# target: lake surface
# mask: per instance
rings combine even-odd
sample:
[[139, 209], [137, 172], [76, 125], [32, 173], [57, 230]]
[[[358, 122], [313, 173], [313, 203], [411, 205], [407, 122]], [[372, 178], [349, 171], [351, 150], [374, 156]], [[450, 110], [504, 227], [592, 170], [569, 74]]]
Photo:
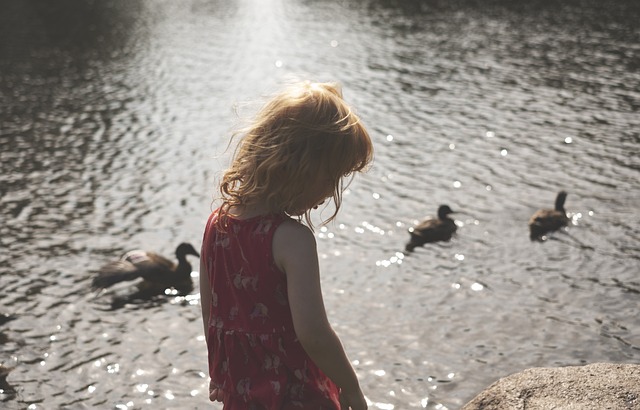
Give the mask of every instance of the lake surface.
[[[343, 341], [373, 409], [457, 409], [498, 378], [528, 368], [605, 362], [640, 363], [640, 4], [634, 1], [393, 1], [389, 0], [89, 1], [28, 1], [0, 3], [0, 313], [15, 317], [0, 326], [0, 364], [14, 368], [0, 392], [0, 406], [7, 409], [220, 409], [207, 403], [206, 355], [197, 294], [125, 302], [133, 287], [129, 282], [97, 296], [89, 287], [96, 269], [130, 249], [145, 248], [171, 257], [178, 242], [189, 241], [199, 248], [204, 224], [211, 209], [216, 180], [227, 163], [229, 133], [254, 112], [257, 101], [291, 79], [337, 80], [371, 132], [377, 154], [372, 169], [352, 181], [337, 222], [317, 231], [326, 306], [331, 321]], [[420, 247], [410, 254], [403, 252], [409, 227], [444, 203], [457, 210], [458, 234], [449, 242]], [[541, 243], [528, 240], [527, 220], [537, 208], [551, 207], [559, 190], [566, 190], [570, 226]]]

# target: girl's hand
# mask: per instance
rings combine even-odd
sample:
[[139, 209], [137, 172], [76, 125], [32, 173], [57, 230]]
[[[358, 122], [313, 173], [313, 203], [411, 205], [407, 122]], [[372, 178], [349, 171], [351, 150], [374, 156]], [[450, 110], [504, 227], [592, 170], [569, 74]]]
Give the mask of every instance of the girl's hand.
[[210, 384], [209, 389], [209, 395], [210, 401], [215, 402], [215, 401], [222, 402], [223, 400], [223, 393], [221, 389], [217, 388]]
[[341, 410], [366, 410], [368, 407], [366, 400], [361, 390], [355, 390], [357, 391], [347, 393], [341, 390], [339, 398], [340, 402]]

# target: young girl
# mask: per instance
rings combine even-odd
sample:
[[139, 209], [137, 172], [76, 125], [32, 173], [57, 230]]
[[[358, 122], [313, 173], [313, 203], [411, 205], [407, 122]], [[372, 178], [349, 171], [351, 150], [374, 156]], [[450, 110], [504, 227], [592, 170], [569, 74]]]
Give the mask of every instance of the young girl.
[[243, 134], [230, 167], [223, 175], [220, 187], [222, 205], [210, 215], [205, 229], [201, 254], [200, 285], [203, 321], [209, 355], [210, 399], [224, 402], [224, 409], [366, 409], [367, 405], [354, 371], [337, 336], [328, 322], [322, 298], [315, 238], [310, 228], [300, 222], [303, 217], [311, 227], [309, 212], [331, 197], [336, 211], [324, 223], [334, 219], [340, 207], [343, 189], [343, 178], [366, 168], [373, 156], [373, 148], [367, 131], [343, 99], [340, 91], [335, 84], [306, 82], [292, 87], [277, 95], [262, 108], [254, 122]]

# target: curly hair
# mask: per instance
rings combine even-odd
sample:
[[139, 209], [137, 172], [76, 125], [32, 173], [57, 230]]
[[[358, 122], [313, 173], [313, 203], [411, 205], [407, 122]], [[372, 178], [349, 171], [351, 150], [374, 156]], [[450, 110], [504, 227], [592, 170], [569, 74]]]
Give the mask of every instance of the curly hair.
[[[310, 181], [317, 180], [319, 175], [329, 185], [326, 191], [331, 191], [335, 209], [333, 214], [321, 223], [326, 224], [335, 218], [341, 205], [343, 188], [343, 178], [366, 168], [373, 158], [373, 147], [367, 131], [358, 117], [344, 101], [339, 86], [333, 83], [318, 83], [304, 82], [289, 87], [271, 99], [258, 113], [252, 124], [240, 132], [241, 138], [236, 149], [231, 165], [224, 173], [219, 187], [223, 202], [220, 211], [222, 217], [234, 206], [262, 206], [274, 213], [285, 213], [290, 215], [309, 205], [301, 203], [313, 185]], [[304, 209], [304, 216], [308, 225], [312, 227], [309, 213], [311, 209]]]

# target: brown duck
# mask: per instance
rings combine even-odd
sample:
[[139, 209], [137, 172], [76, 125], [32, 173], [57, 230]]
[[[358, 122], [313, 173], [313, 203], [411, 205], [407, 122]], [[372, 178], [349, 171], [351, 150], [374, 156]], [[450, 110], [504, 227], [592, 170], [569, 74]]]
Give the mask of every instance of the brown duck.
[[144, 280], [137, 286], [141, 291], [163, 293], [165, 289], [173, 288], [182, 294], [187, 294], [193, 290], [193, 283], [191, 277], [192, 267], [185, 256], [190, 255], [199, 257], [199, 254], [191, 244], [181, 243], [176, 249], [177, 264], [158, 254], [141, 250], [132, 250], [123, 255], [121, 259], [103, 266], [93, 280], [91, 285], [95, 289], [105, 289], [117, 283], [141, 278]]
[[447, 205], [440, 205], [437, 214], [437, 218], [430, 218], [426, 219], [415, 226], [409, 229], [410, 239], [405, 249], [410, 252], [415, 248], [424, 244], [433, 242], [450, 240], [453, 235], [456, 231], [457, 227], [453, 219], [448, 217], [449, 214], [456, 213]]
[[567, 226], [569, 221], [564, 208], [564, 204], [567, 196], [567, 192], [561, 191], [557, 194], [554, 209], [542, 209], [535, 212], [529, 220], [530, 238], [532, 240], [542, 240], [544, 235], [550, 232], [556, 231], [562, 227]]

